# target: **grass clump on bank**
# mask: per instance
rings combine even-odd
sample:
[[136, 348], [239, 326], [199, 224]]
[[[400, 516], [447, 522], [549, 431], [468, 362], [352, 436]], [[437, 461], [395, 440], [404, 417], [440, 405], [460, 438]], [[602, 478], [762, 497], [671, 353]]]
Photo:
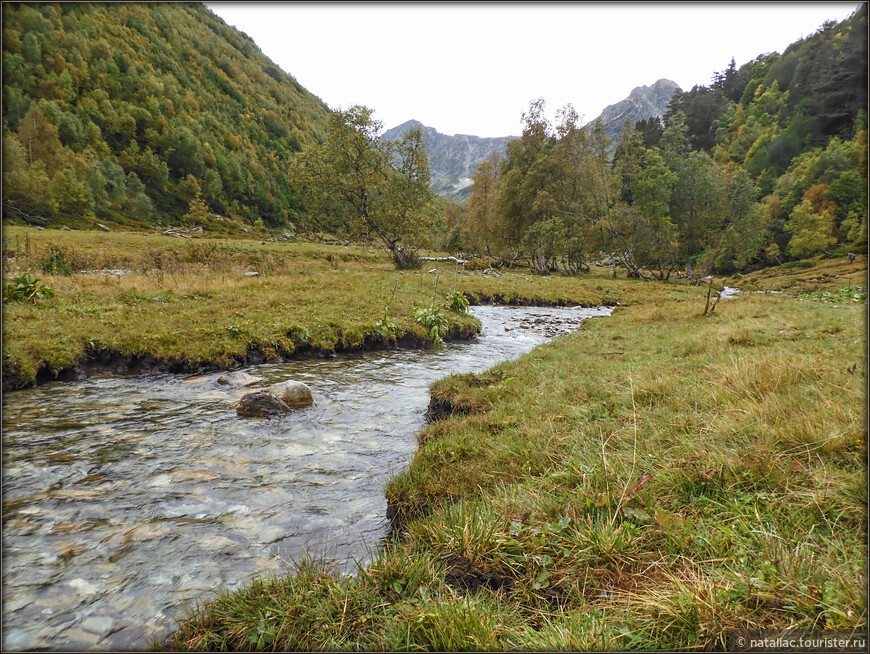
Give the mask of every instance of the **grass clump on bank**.
[[700, 292], [694, 300], [668, 301], [661, 298], [615, 310], [613, 317], [586, 322], [583, 329], [478, 375], [451, 376], [434, 386], [432, 395], [462, 411], [425, 428], [409, 471], [393, 480], [386, 491], [404, 531], [354, 577], [339, 577], [308, 561], [287, 579], [259, 580], [243, 591], [224, 594], [186, 619], [167, 647], [183, 649], [368, 650], [473, 650], [724, 649], [730, 628], [866, 629], [866, 306], [800, 301], [787, 295], [747, 295], [720, 302], [715, 313], [702, 316], [704, 300]]

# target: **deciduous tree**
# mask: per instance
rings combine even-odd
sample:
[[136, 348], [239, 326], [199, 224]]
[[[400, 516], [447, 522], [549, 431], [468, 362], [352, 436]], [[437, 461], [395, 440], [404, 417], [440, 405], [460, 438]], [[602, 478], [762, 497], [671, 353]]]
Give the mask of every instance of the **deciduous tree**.
[[371, 109], [357, 104], [347, 110], [334, 112], [326, 140], [320, 147], [313, 148], [302, 155], [298, 169], [303, 182], [309, 211], [319, 211], [355, 226], [357, 230], [377, 238], [390, 253], [398, 269], [419, 267], [414, 239], [429, 221], [426, 211], [432, 197], [429, 188], [429, 171], [421, 129], [412, 129], [398, 142], [383, 141], [380, 137], [382, 123], [373, 118]]

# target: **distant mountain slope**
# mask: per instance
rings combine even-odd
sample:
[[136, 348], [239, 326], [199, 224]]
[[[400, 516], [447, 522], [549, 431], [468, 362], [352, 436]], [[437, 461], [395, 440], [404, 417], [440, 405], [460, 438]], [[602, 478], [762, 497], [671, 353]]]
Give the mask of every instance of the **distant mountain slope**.
[[[429, 159], [433, 190], [437, 195], [460, 201], [467, 197], [472, 177], [478, 166], [495, 152], [504, 154], [507, 143], [516, 137], [512, 136], [489, 138], [466, 135], [446, 135], [415, 120], [410, 120], [385, 132], [383, 138], [392, 140], [400, 137], [413, 127], [421, 127], [424, 135], [424, 141]], [[681, 88], [675, 83], [666, 79], [661, 79], [650, 86], [636, 87], [627, 98], [605, 108], [595, 120], [603, 122], [607, 136], [616, 144], [623, 121], [627, 116], [633, 124], [640, 120], [664, 114], [673, 93]]]
[[628, 118], [632, 125], [641, 120], [664, 115], [674, 92], [682, 89], [674, 82], [667, 79], [659, 79], [650, 86], [642, 86], [634, 88], [627, 98], [606, 107], [598, 117], [591, 122], [601, 122], [604, 126], [606, 134], [612, 142], [614, 147], [618, 142], [624, 120]]
[[448, 135], [439, 133], [436, 129], [422, 125], [419, 121], [410, 120], [383, 133], [383, 139], [391, 140], [399, 138], [414, 127], [422, 127], [425, 145], [429, 160], [433, 192], [444, 197], [460, 200], [467, 194], [467, 190], [471, 183], [471, 178], [480, 164], [495, 152], [504, 154], [506, 145], [514, 136], [487, 138], [468, 135]]
[[180, 221], [198, 194], [207, 205], [206, 210], [251, 222], [259, 218], [274, 226], [295, 218], [300, 205], [286, 169], [293, 153], [324, 138], [330, 109], [265, 56], [252, 40], [197, 3], [3, 3], [3, 217], [38, 223], [89, 226], [96, 220], [111, 224], [137, 225]]

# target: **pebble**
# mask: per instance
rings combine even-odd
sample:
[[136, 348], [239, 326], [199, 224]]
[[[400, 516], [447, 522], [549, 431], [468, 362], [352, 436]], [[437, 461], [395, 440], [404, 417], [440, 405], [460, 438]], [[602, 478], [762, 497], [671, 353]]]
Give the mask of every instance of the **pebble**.
[[156, 487], [168, 486], [172, 481], [172, 476], [164, 473], [165, 474], [159, 474], [152, 478], [149, 485]]
[[221, 520], [236, 532], [251, 540], [256, 544], [267, 544], [276, 541], [286, 535], [284, 527], [276, 527], [265, 525], [256, 519], [247, 517], [226, 516]]
[[74, 647], [80, 646], [83, 647], [90, 647], [97, 644], [103, 636], [76, 628], [71, 628], [62, 632], [60, 636], [65, 642]]
[[133, 605], [136, 600], [136, 597], [131, 595], [120, 595], [115, 594], [112, 598], [112, 609], [120, 615], [125, 614], [127, 610]]
[[207, 538], [200, 540], [199, 542], [202, 548], [208, 551], [219, 551], [223, 549], [235, 547], [239, 545], [237, 542], [229, 538], [222, 536], [215, 536]]
[[129, 610], [129, 615], [146, 616], [150, 616], [154, 613], [155, 609], [154, 601], [149, 596], [142, 596]]
[[169, 525], [165, 523], [147, 523], [136, 527], [127, 532], [127, 539], [133, 542], [138, 542], [155, 539], [166, 535], [170, 533], [171, 529]]
[[265, 557], [257, 560], [257, 572], [261, 574], [278, 572], [281, 568], [281, 561], [275, 557]]
[[15, 597], [11, 598], [7, 595], [4, 599], [4, 605], [3, 607], [5, 612], [13, 612], [29, 606], [32, 602], [28, 599], [24, 597]]
[[77, 592], [83, 595], [91, 595], [97, 592], [98, 587], [92, 583], [82, 578], [77, 578], [67, 582], [70, 587]]
[[95, 632], [99, 634], [103, 634], [110, 631], [116, 622], [113, 618], [106, 616], [90, 616], [81, 623], [81, 628], [90, 632]]
[[4, 629], [2, 635], [2, 650], [5, 651], [42, 649], [43, 645], [46, 641], [40, 641], [36, 640], [36, 636], [23, 629]]
[[173, 481], [209, 481], [219, 479], [221, 475], [207, 470], [180, 470], [172, 474]]

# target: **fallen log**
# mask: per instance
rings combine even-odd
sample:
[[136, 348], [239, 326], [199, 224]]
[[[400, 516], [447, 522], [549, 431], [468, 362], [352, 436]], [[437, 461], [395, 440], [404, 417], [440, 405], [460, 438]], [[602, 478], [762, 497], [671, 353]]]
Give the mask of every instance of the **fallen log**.
[[467, 262], [467, 260], [457, 258], [452, 256], [446, 257], [418, 257], [422, 261], [446, 262], [448, 261], [453, 262], [459, 264], [463, 264]]

